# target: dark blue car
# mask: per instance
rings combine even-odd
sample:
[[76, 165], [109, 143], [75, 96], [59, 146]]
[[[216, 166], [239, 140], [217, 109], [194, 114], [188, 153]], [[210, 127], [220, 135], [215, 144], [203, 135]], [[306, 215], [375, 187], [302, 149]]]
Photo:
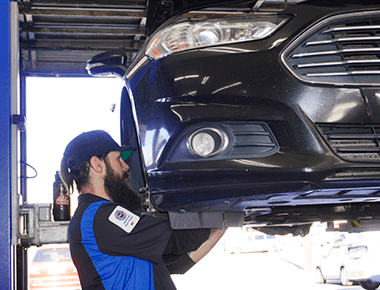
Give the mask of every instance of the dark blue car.
[[[148, 1], [147, 41], [130, 66], [126, 68], [123, 51], [109, 52], [94, 57], [89, 63], [88, 70], [93, 75], [113, 73], [125, 80], [121, 104], [121, 143], [134, 146], [138, 149], [131, 158], [133, 180], [132, 185], [146, 195], [150, 210], [157, 213], [169, 213], [173, 228], [236, 226], [248, 223], [286, 228], [292, 232], [303, 232], [311, 222], [376, 217], [380, 212], [380, 1], [288, 1], [275, 13], [257, 13], [255, 7], [270, 1], [248, 1], [238, 12], [230, 13], [226, 2], [238, 5], [236, 1]], [[209, 13], [208, 7], [225, 5], [216, 13]]]

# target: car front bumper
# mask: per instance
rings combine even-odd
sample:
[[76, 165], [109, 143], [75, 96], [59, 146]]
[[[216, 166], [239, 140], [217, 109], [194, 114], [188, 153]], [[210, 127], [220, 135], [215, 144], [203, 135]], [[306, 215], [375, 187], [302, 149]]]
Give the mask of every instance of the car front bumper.
[[[358, 85], [354, 80], [348, 85], [335, 80], [330, 83], [304, 79], [294, 73], [291, 61], [284, 60], [290, 55], [295, 42], [297, 48], [309, 30], [340, 13], [357, 13], [368, 9], [373, 11], [376, 7], [338, 8], [303, 5], [284, 12], [292, 16], [291, 20], [273, 36], [263, 40], [188, 51], [172, 55], [157, 61], [152, 61], [144, 57], [137, 60], [135, 66], [127, 74], [126, 86], [134, 105], [135, 115], [148, 186], [153, 204], [160, 211], [182, 212], [187, 211], [245, 211], [276, 206], [312, 205], [321, 204], [342, 204], [354, 202], [380, 202], [380, 157], [379, 153], [380, 121], [380, 88], [379, 84]], [[213, 127], [224, 129], [230, 137], [231, 150], [208, 158], [195, 157], [188, 149], [189, 136], [195, 131], [205, 127]], [[242, 124], [261, 125], [268, 128], [270, 143], [261, 142], [254, 138], [241, 142], [233, 128]], [[234, 148], [243, 147], [252, 146], [241, 154], [235, 154]], [[253, 130], [244, 131], [242, 135], [253, 134]]]

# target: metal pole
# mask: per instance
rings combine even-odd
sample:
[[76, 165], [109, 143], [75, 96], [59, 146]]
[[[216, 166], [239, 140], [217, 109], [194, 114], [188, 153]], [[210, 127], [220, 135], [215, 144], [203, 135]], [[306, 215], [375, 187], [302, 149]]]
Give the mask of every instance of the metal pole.
[[28, 275], [27, 268], [28, 270], [27, 248], [25, 248], [21, 246], [17, 246], [17, 290], [27, 290], [28, 288]]
[[[19, 126], [20, 134], [20, 191], [22, 199], [22, 204], [27, 203], [27, 158], [26, 147], [27, 143], [26, 136], [26, 131], [23, 123], [22, 126]], [[22, 245], [17, 247], [18, 251], [18, 269], [19, 271], [17, 279], [18, 285], [17, 289], [28, 290], [28, 249], [22, 247]], [[20, 115], [22, 120], [25, 120], [26, 114], [26, 80], [25, 76], [20, 76]]]
[[[24, 128], [24, 124], [22, 128], [19, 127], [20, 133], [20, 177], [21, 175], [20, 184], [20, 191], [22, 198], [22, 204], [28, 203], [27, 202], [27, 149], [26, 151], [27, 143], [27, 136], [25, 126]], [[21, 75], [20, 80], [20, 116], [24, 121], [26, 117], [26, 77]]]
[[10, 1], [0, 1], [0, 31], [2, 31], [0, 45], [0, 134], [0, 167], [1, 171], [0, 178], [0, 222], [1, 226], [0, 237], [0, 253], [2, 265], [0, 268], [0, 279], [2, 289], [14, 289], [14, 269], [13, 248], [11, 242], [11, 223], [10, 219], [11, 213], [11, 128], [11, 93], [10, 89], [11, 75], [10, 68], [11, 56], [10, 15]]
[[[23, 63], [19, 60], [20, 79], [19, 90], [20, 98], [20, 118], [18, 126], [20, 137], [20, 193], [22, 200], [22, 204], [26, 204], [27, 202], [27, 137], [25, 125], [26, 115], [26, 77], [22, 74], [23, 70], [21, 63]], [[28, 290], [28, 249], [22, 245], [17, 246], [17, 267], [18, 271], [17, 276], [17, 290]], [[21, 59], [21, 52], [19, 52], [19, 59]]]

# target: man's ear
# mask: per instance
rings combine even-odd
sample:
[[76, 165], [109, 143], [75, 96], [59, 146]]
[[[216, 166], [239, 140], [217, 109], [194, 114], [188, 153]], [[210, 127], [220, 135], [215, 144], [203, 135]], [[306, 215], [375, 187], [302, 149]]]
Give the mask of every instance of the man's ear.
[[97, 173], [101, 174], [103, 170], [105, 167], [105, 162], [99, 158], [95, 156], [92, 156], [90, 160], [90, 164], [91, 168], [97, 172]]

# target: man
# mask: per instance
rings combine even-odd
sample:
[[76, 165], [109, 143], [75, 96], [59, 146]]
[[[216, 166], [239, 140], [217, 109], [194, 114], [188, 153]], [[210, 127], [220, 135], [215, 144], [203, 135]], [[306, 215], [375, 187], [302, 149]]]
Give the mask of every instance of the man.
[[129, 155], [133, 152], [130, 148], [120, 147], [106, 132], [97, 130], [83, 133], [75, 138], [67, 145], [61, 164], [61, 176], [68, 189], [72, 193], [74, 180], [80, 193], [78, 206], [69, 226], [69, 240], [72, 259], [77, 269], [83, 290], [106, 289], [167, 290], [176, 289], [170, 277], [170, 273], [184, 273], [205, 255], [213, 247], [223, 234], [225, 230], [211, 230], [207, 229], [189, 230], [171, 230], [168, 220], [163, 220], [142, 214], [141, 200], [128, 184], [128, 166], [123, 159], [123, 153]]

